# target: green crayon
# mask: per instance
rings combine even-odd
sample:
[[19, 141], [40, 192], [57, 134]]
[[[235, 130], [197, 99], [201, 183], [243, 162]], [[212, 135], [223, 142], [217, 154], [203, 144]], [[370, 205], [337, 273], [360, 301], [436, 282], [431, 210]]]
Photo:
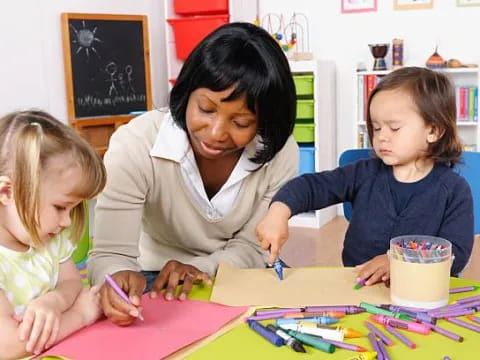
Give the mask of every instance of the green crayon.
[[328, 343], [317, 337], [306, 334], [303, 334], [299, 332], [292, 330], [286, 330], [288, 334], [296, 339], [302, 343], [309, 345], [317, 349], [328, 353], [332, 353], [334, 352], [336, 347], [332, 344]]
[[395, 313], [391, 311], [381, 308], [378, 307], [368, 303], [362, 302], [361, 301], [360, 306], [360, 307], [364, 308], [366, 311], [372, 314], [376, 315], [378, 314], [387, 316], [397, 318], [408, 321], [412, 321], [414, 320], [410, 317], [404, 314], [399, 313]]

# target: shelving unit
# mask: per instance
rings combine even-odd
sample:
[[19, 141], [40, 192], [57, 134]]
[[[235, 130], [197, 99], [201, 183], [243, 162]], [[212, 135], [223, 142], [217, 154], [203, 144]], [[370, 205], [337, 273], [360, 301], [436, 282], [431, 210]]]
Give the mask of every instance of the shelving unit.
[[[183, 61], [177, 58], [176, 53], [176, 43], [173, 31], [172, 26], [166, 22], [165, 28], [166, 46], [167, 77], [169, 89], [171, 89], [174, 80], [178, 75], [183, 64]], [[229, 21], [232, 22], [239, 21], [252, 22], [255, 20], [256, 12], [256, 0], [229, 0]], [[173, 0], [167, 0], [164, 2], [166, 19], [177, 18], [182, 18], [182, 16], [175, 13]]]
[[[457, 103], [457, 123], [461, 139], [464, 146], [465, 150], [474, 151], [480, 150], [480, 128], [478, 120], [478, 89], [480, 82], [480, 72], [479, 68], [447, 68], [436, 70], [447, 74], [451, 79], [456, 87]], [[354, 86], [355, 90], [356, 107], [355, 122], [356, 143], [354, 147], [361, 148], [368, 147], [368, 138], [365, 120], [364, 116], [366, 96], [364, 92], [368, 84], [367, 78], [380, 77], [388, 74], [390, 70], [385, 71], [365, 71], [356, 73]], [[460, 113], [460, 87], [468, 89], [477, 87], [476, 100], [474, 98], [467, 100], [466, 104], [476, 101], [477, 106], [473, 106], [473, 114], [466, 109], [463, 118]]]
[[[314, 133], [314, 141], [313, 145], [315, 149], [314, 157], [315, 161], [315, 172], [336, 168], [336, 113], [335, 109], [336, 103], [335, 64], [331, 61], [309, 60], [307, 61], [290, 61], [290, 67], [293, 75], [313, 75]], [[335, 217], [337, 211], [335, 205], [328, 208], [309, 213], [300, 214], [291, 218], [289, 222], [290, 226], [308, 227], [319, 228]]]

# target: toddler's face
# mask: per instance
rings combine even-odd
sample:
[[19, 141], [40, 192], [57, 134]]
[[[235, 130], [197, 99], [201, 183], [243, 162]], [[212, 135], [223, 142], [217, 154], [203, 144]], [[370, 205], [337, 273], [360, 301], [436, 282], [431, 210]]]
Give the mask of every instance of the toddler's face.
[[429, 143], [432, 139], [432, 127], [426, 125], [409, 93], [401, 89], [385, 90], [378, 92], [371, 101], [370, 112], [373, 128], [373, 147], [378, 157], [383, 160], [386, 165], [397, 166], [411, 165], [425, 156]]

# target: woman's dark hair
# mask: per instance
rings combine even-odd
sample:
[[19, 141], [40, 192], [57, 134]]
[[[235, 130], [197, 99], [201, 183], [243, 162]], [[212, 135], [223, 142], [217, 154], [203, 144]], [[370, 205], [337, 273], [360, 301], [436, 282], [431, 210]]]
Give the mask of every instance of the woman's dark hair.
[[277, 42], [263, 29], [252, 24], [246, 23], [230, 23], [220, 27], [204, 39], [192, 52], [186, 60], [182, 68], [170, 95], [170, 108], [174, 121], [186, 131], [186, 110], [189, 98], [192, 92], [199, 88], [207, 88], [213, 91], [221, 91], [233, 87], [234, 91], [222, 101], [232, 101], [245, 93], [248, 109], [258, 116], [258, 134], [262, 137], [264, 147], [260, 148], [251, 160], [256, 163], [262, 165], [271, 160], [284, 145], [293, 130], [296, 111], [295, 88], [287, 59]]
[[427, 157], [439, 162], [443, 162], [453, 166], [458, 162], [462, 152], [462, 145], [458, 135], [456, 120], [456, 107], [455, 90], [451, 82], [447, 76], [441, 72], [419, 67], [405, 67], [394, 71], [383, 77], [379, 83], [372, 92], [368, 101], [368, 108], [366, 123], [371, 144], [374, 136], [372, 121], [370, 114], [370, 107], [372, 100], [377, 93], [386, 90], [402, 89], [408, 92], [415, 103], [419, 114], [424, 120], [426, 124], [431, 126], [436, 129], [441, 136], [436, 142], [429, 144], [427, 151]]

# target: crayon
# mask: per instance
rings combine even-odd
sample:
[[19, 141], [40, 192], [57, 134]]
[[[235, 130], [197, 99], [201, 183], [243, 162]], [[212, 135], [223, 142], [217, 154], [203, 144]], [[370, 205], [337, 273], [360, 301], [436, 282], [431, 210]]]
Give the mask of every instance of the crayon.
[[354, 355], [353, 357], [350, 357], [344, 360], [373, 360], [377, 359], [377, 353], [375, 352], [365, 352], [363, 353]]
[[465, 321], [459, 319], [448, 317], [447, 317], [444, 319], [452, 323], [465, 328], [476, 332], [480, 332], [480, 326], [479, 326], [465, 322]]
[[329, 343], [337, 347], [338, 348], [340, 348], [352, 351], [361, 352], [365, 352], [368, 350], [367, 349], [361, 346], [353, 344], [345, 343], [346, 342], [337, 341], [326, 339], [323, 338], [324, 341]]
[[284, 318], [298, 318], [315, 317], [319, 316], [326, 317], [337, 318], [341, 318], [346, 316], [346, 312], [332, 311], [329, 311], [325, 312], [308, 312], [288, 313], [284, 314]]
[[372, 324], [366, 321], [365, 322], [365, 326], [374, 334], [382, 340], [385, 344], [389, 346], [393, 346], [394, 345], [393, 341], [382, 332], [378, 329]]
[[[344, 337], [347, 338], [356, 338], [361, 337], [364, 335], [362, 333], [352, 328], [347, 328], [339, 326], [318, 325], [315, 325], [316, 327], [321, 328], [330, 329], [340, 331], [344, 333]], [[299, 324], [306, 324], [301, 321], [300, 320]]]
[[299, 333], [318, 336], [323, 338], [332, 340], [337, 341], [344, 341], [344, 336], [343, 332], [338, 331], [330, 329], [324, 329], [311, 326], [307, 326], [296, 324], [287, 324], [285, 325], [280, 325], [281, 328], [285, 330], [292, 330]]
[[363, 287], [368, 279], [366, 278], [362, 279], [360, 279], [354, 286], [354, 290], [357, 290]]
[[369, 332], [367, 336], [370, 343], [372, 347], [377, 355], [377, 360], [383, 360], [383, 354], [380, 349], [376, 338], [374, 334], [375, 333]]
[[361, 302], [360, 305], [363, 308], [368, 312], [375, 315], [380, 314], [378, 315], [383, 315], [397, 318], [405, 320], [411, 320], [411, 318], [403, 314], [399, 314], [399, 313], [395, 314], [394, 312], [381, 308], [371, 304], [365, 302]]
[[273, 265], [274, 269], [277, 274], [279, 279], [282, 280], [284, 279], [283, 274], [283, 267], [281, 261], [279, 257], [277, 257]]
[[[120, 297], [129, 304], [133, 305], [130, 299], [122, 289], [109, 274], [105, 274], [105, 280]], [[138, 314], [138, 319], [144, 322], [144, 318], [140, 312]]]
[[305, 353], [306, 351], [301, 342], [300, 342], [281, 329], [278, 328], [271, 324], [269, 324], [266, 328], [275, 333], [279, 336], [284, 339], [285, 345], [289, 347], [295, 351], [296, 352], [300, 352]]
[[432, 329], [432, 331], [449, 338], [455, 341], [461, 342], [465, 341], [463, 337], [452, 332], [432, 324], [424, 324], [428, 326]]
[[450, 288], [449, 291], [450, 294], [459, 293], [464, 292], [475, 291], [479, 289], [480, 289], [480, 287], [476, 286], [463, 286], [465, 287]]
[[333, 353], [335, 350], [335, 346], [326, 342], [321, 339], [294, 331], [292, 330], [288, 330], [287, 333], [295, 338], [299, 341], [303, 343], [311, 346], [322, 351], [329, 353]]
[[277, 314], [277, 313], [281, 314], [285, 314], [294, 312], [298, 313], [299, 312], [303, 312], [304, 309], [302, 308], [283, 308], [278, 309], [273, 309], [261, 310], [257, 310], [255, 313], [256, 316], [266, 315], [267, 314]]
[[406, 345], [412, 349], [414, 349], [417, 347], [415, 343], [414, 343], [404, 335], [402, 334], [394, 328], [389, 325], [386, 325], [385, 327], [388, 332], [389, 332], [397, 338]]
[[478, 323], [480, 323], [480, 318], [472, 315], [467, 315], [466, 317], [471, 321]]
[[261, 324], [254, 320], [249, 320], [247, 322], [250, 328], [270, 342], [276, 346], [281, 346], [285, 344], [285, 342], [283, 338], [282, 338], [274, 332], [266, 328]]
[[385, 347], [384, 343], [381, 341], [379, 340], [377, 341], [379, 349], [383, 356], [383, 359], [386, 360], [390, 360], [390, 358], [386, 348]]
[[358, 306], [352, 305], [335, 305], [333, 306], [309, 306], [305, 307], [304, 312], [315, 312], [334, 311], [338, 311], [343, 312], [347, 314], [355, 314], [365, 312], [365, 309], [362, 308]]
[[337, 323], [339, 320], [335, 318], [327, 317], [309, 317], [307, 318], [280, 318], [276, 319], [276, 325], [287, 324], [296, 324], [300, 321], [305, 322], [309, 322], [322, 325], [328, 325]]
[[409, 331], [421, 334], [426, 335], [430, 334], [431, 330], [429, 326], [420, 323], [410, 322], [382, 315], [373, 315], [369, 318], [379, 324], [386, 325], [390, 325], [391, 327], [398, 328]]

